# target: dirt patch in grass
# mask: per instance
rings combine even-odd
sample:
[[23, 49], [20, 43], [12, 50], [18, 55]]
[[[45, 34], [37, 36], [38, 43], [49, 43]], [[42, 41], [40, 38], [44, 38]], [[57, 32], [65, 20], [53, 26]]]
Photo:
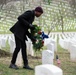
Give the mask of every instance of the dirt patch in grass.
[[11, 55], [10, 53], [0, 49], [0, 57], [7, 57]]

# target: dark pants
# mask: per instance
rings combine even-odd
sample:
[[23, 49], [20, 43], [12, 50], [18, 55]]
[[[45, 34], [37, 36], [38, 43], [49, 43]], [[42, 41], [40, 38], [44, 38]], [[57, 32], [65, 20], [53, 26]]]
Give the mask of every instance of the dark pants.
[[27, 55], [26, 48], [25, 37], [24, 39], [23, 37], [24, 41], [22, 41], [17, 37], [14, 35], [15, 39], [16, 47], [13, 54], [11, 62], [13, 64], [15, 64], [18, 53], [20, 50], [21, 48], [22, 58], [23, 58], [23, 62], [25, 66], [28, 65]]

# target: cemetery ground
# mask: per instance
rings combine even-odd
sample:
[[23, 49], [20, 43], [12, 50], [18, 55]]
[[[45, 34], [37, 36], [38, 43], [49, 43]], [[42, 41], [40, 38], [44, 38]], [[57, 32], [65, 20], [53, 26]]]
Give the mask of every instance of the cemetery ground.
[[[19, 67], [19, 70], [16, 70], [8, 68], [10, 63], [11, 58], [11, 54], [9, 54], [8, 50], [7, 52], [5, 51], [1, 51], [0, 49], [0, 56], [1, 54], [0, 59], [0, 75], [35, 75], [35, 70], [31, 71], [33, 70], [27, 70], [22, 68], [22, 66]], [[70, 53], [66, 50], [62, 49], [58, 44], [58, 51], [57, 51], [59, 58], [61, 62], [61, 66], [60, 64], [61, 67], [60, 67], [63, 71], [63, 75], [76, 75], [76, 62], [72, 62], [70, 59]], [[33, 56], [28, 56], [29, 64], [31, 67], [36, 68], [34, 67], [41, 64], [41, 51], [37, 51], [39, 52], [36, 52], [35, 56], [31, 57]], [[57, 65], [56, 59], [55, 57], [54, 60], [54, 65]], [[55, 56], [56, 58], [56, 53], [55, 52]], [[44, 47], [43, 51], [45, 49]]]
[[[52, 25], [56, 27], [53, 27], [52, 32], [61, 32], [62, 30], [62, 25], [64, 25], [63, 28], [64, 33], [65, 31], [68, 32], [68, 31], [71, 32], [75, 32], [76, 30], [76, 18], [72, 18], [73, 14], [72, 16], [73, 11], [72, 10], [69, 6], [71, 6], [67, 3], [68, 2], [63, 0], [63, 2], [53, 3], [51, 1], [51, 5], [43, 4], [40, 5], [44, 8], [44, 12], [45, 11], [43, 16], [39, 19], [41, 20], [36, 21], [35, 24], [42, 24], [42, 28], [43, 27], [45, 28], [42, 30], [46, 31], [51, 28], [49, 26], [51, 25], [52, 28]], [[10, 7], [12, 8], [9, 8], [9, 5], [12, 5], [8, 3], [8, 6], [5, 6], [5, 8], [2, 8], [4, 9], [0, 11], [0, 15], [2, 18], [0, 20], [0, 34], [10, 34], [11, 32], [10, 33], [9, 29], [16, 21], [16, 19], [20, 13], [21, 14], [24, 10], [25, 8], [26, 10], [30, 8], [33, 4], [29, 3], [28, 5], [28, 3], [24, 5], [24, 2], [22, 2], [16, 3], [15, 1], [15, 3], [15, 5], [14, 5], [14, 3], [12, 3], [13, 5], [11, 6]], [[7, 48], [0, 48], [3, 50], [0, 50], [0, 75], [35, 75], [35, 69], [34, 71], [26, 70], [22, 68], [24, 66], [18, 67], [21, 69], [17, 70], [16, 70], [8, 68], [10, 64], [11, 59], [12, 55], [11, 57], [12, 54], [8, 53], [10, 52], [8, 45], [7, 44]], [[62, 49], [58, 44], [58, 51], [57, 51], [59, 58], [61, 62], [61, 67], [60, 67], [63, 71], [63, 75], [76, 75], [76, 62], [72, 62], [70, 59], [70, 53], [66, 50]], [[41, 52], [37, 52], [37, 56], [36, 58], [36, 53], [34, 57], [28, 56], [29, 64], [31, 67], [35, 68], [35, 66], [42, 64], [41, 61]], [[55, 54], [54, 65], [57, 65], [56, 58], [56, 52]], [[58, 8], [59, 10], [60, 8], [60, 14], [59, 12]], [[46, 50], [45, 48], [42, 50]], [[23, 5], [25, 6], [22, 6]], [[16, 5], [15, 7], [16, 4], [17, 6]]]

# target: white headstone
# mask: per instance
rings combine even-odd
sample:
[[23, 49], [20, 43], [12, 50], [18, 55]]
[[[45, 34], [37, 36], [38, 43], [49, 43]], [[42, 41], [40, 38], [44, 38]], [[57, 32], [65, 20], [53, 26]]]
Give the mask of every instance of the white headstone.
[[55, 47], [54, 49], [54, 44], [50, 43], [48, 44], [47, 45], [47, 50], [51, 50], [53, 53], [53, 60], [54, 58], [54, 51]]
[[1, 45], [2, 47], [6, 47], [6, 42], [7, 38], [3, 37], [2, 36], [1, 42], [2, 40]]
[[27, 49], [27, 54], [33, 56], [34, 56], [34, 54], [33, 45], [31, 41], [26, 41]]
[[47, 65], [40, 65], [35, 67], [35, 75], [63, 75], [63, 71], [58, 67], [54, 65], [50, 64], [45, 64]]
[[10, 36], [9, 39], [9, 43], [10, 49], [10, 53], [14, 53], [13, 52], [15, 48], [15, 42]]
[[56, 41], [52, 39], [51, 42], [52, 43], [53, 43], [55, 48], [54, 51], [57, 51], [57, 42]]
[[76, 45], [72, 45], [71, 47], [72, 47], [70, 51], [70, 58], [72, 61], [76, 61]]
[[50, 50], [43, 50], [42, 53], [42, 64], [53, 64], [53, 52]]
[[45, 46], [50, 43], [51, 39], [52, 38], [45, 38], [44, 41], [44, 46]]

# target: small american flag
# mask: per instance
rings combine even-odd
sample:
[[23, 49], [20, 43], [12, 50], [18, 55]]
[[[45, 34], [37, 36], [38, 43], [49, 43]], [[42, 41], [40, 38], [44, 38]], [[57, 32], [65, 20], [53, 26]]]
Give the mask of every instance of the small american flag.
[[59, 68], [61, 64], [61, 62], [59, 58], [58, 55], [56, 55], [57, 65]]

